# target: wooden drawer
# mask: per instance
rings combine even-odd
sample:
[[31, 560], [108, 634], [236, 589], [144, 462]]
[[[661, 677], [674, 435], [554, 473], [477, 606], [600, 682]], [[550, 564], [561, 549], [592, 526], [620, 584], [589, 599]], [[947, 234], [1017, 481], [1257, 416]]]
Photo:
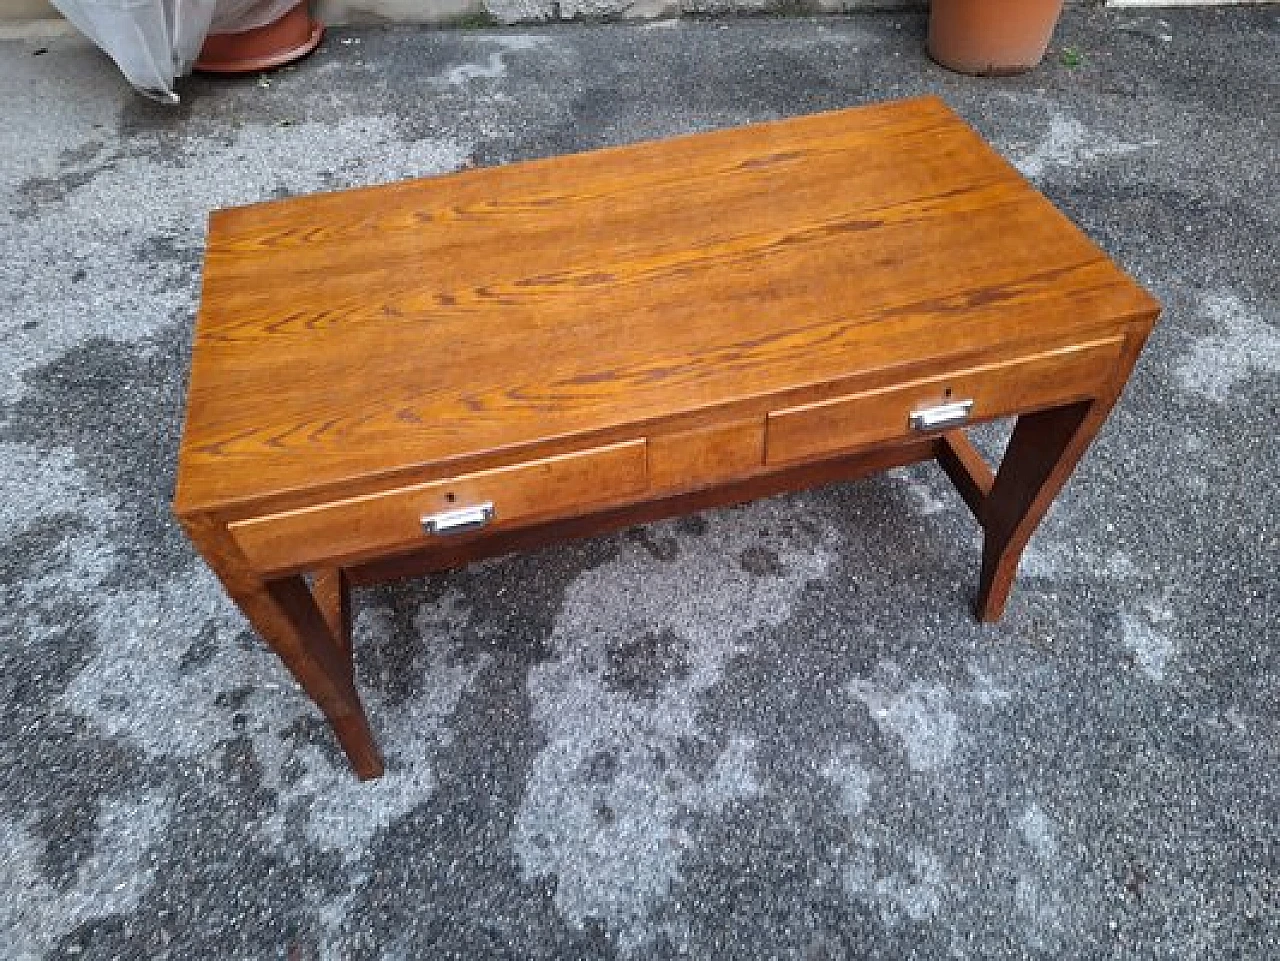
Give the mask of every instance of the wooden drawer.
[[451, 536], [445, 533], [429, 534], [423, 518], [492, 504], [492, 515], [484, 529], [502, 529], [530, 521], [575, 515], [584, 507], [622, 500], [645, 491], [647, 483], [646, 440], [638, 440], [454, 477], [232, 523], [228, 528], [241, 550], [258, 571], [270, 574], [436, 544]]
[[1013, 360], [964, 368], [943, 375], [771, 412], [767, 421], [766, 464], [778, 464], [799, 461], [894, 439], [930, 434], [911, 426], [912, 413], [952, 402], [973, 401], [967, 421], [975, 422], [1084, 399], [1097, 393], [1112, 379], [1123, 342], [1121, 337], [1055, 350]]

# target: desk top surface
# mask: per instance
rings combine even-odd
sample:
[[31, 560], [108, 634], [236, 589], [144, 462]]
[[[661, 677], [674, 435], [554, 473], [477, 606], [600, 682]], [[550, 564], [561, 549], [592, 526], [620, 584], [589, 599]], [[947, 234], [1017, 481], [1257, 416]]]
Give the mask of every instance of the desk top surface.
[[411, 470], [447, 470], [615, 435], [700, 411], [728, 411], [819, 384], [893, 375], [949, 358], [1052, 343], [1154, 319], [1158, 305], [937, 98], [923, 98], [506, 166], [218, 211], [211, 215], [175, 507], [184, 514], [301, 491], [342, 488]]

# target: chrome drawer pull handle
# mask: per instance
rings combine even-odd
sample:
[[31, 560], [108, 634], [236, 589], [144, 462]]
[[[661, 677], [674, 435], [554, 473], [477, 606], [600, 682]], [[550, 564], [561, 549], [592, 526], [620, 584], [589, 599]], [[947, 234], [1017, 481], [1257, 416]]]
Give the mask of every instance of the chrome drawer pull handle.
[[479, 505], [451, 510], [421, 517], [421, 522], [424, 529], [428, 534], [441, 535], [455, 534], [484, 527], [493, 519], [495, 513], [493, 502], [487, 502]]
[[910, 426], [917, 431], [929, 431], [947, 428], [965, 423], [969, 417], [974, 403], [973, 399], [968, 399], [936, 406], [912, 412], [909, 419]]

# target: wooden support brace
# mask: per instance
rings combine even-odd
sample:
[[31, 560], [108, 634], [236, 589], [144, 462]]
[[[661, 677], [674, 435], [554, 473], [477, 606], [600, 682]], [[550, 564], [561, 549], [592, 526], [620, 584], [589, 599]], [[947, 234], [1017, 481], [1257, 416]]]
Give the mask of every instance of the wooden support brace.
[[348, 671], [354, 677], [352, 630], [352, 611], [350, 586], [346, 573], [340, 568], [332, 567], [319, 570], [315, 575], [312, 585], [312, 591], [317, 605], [346, 660]]
[[936, 457], [940, 465], [951, 480], [962, 498], [977, 519], [982, 520], [984, 504], [994, 485], [995, 473], [962, 430], [955, 430], [942, 435], [936, 442]]

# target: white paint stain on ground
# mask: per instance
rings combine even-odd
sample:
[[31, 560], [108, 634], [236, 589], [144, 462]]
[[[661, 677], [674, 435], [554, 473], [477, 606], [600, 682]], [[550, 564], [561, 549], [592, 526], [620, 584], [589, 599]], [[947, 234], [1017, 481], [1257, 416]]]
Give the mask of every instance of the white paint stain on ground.
[[1048, 129], [1030, 151], [1013, 159], [1014, 165], [1028, 178], [1035, 179], [1052, 167], [1071, 167], [1099, 160], [1125, 155], [1158, 145], [1158, 141], [1149, 139], [1139, 142], [1128, 142], [1088, 129], [1077, 120], [1061, 113], [1051, 111]]
[[1055, 947], [1050, 932], [1062, 931], [1061, 918], [1065, 909], [1063, 893], [1069, 883], [1059, 857], [1058, 827], [1037, 801], [1031, 801], [1012, 826], [1012, 835], [1009, 853], [1016, 878], [1014, 892], [1014, 912], [1025, 941], [1037, 951]]
[[1050, 946], [1044, 934], [1060, 929], [1060, 899], [1043, 884], [1039, 874], [1034, 871], [1020, 871], [1015, 881], [1014, 896], [1014, 910], [1025, 941], [1032, 949], [1044, 951]]
[[[31, 526], [71, 513], [77, 522], [65, 526], [62, 541], [41, 568], [6, 586], [13, 602], [0, 606], [0, 631], [15, 665], [32, 680], [44, 669], [44, 646], [60, 638], [65, 628], [57, 602], [70, 595], [86, 604], [101, 603], [103, 583], [116, 561], [108, 533], [117, 509], [115, 499], [96, 493], [90, 479], [75, 465], [72, 452], [62, 449], [40, 451], [23, 444], [1, 444], [0, 455], [0, 521], [7, 536], [19, 536]], [[127, 913], [135, 907], [153, 878], [153, 864], [145, 857], [152, 843], [162, 834], [170, 817], [171, 801], [160, 794], [144, 794], [124, 800], [106, 797], [100, 807], [91, 852], [79, 865], [73, 882], [66, 888], [52, 886], [39, 869], [44, 843], [29, 825], [0, 815], [0, 956], [31, 960], [43, 956], [68, 932], [80, 924], [115, 913]], [[35, 642], [29, 653], [17, 647], [30, 637]]]
[[1017, 823], [1023, 838], [1030, 849], [1041, 861], [1050, 861], [1057, 855], [1058, 849], [1055, 826], [1052, 821], [1040, 805], [1033, 801], [1024, 811]]
[[[99, 643], [91, 659], [63, 692], [61, 706], [91, 721], [94, 727], [107, 736], [124, 737], [151, 756], [206, 757], [232, 733], [230, 711], [211, 709], [210, 695], [227, 684], [228, 678], [241, 678], [246, 686], [266, 678], [267, 700], [288, 680], [274, 671], [265, 651], [248, 648], [236, 642], [246, 625], [211, 573], [202, 568], [175, 577], [160, 590], [118, 591], [104, 597], [93, 613], [93, 632]], [[211, 655], [202, 666], [183, 668], [183, 660], [196, 644], [207, 646]], [[250, 713], [255, 705], [246, 704], [244, 710]]]
[[[281, 799], [279, 813], [265, 825], [281, 845], [286, 843], [283, 814], [295, 799], [307, 802], [307, 836], [317, 847], [339, 853], [348, 864], [363, 860], [377, 832], [431, 797], [437, 785], [433, 760], [435, 752], [453, 741], [449, 721], [462, 695], [490, 661], [485, 656], [465, 666], [452, 662], [452, 651], [471, 614], [448, 594], [437, 603], [423, 603], [414, 624], [430, 652], [427, 665], [412, 687], [416, 694], [409, 702], [387, 706], [372, 678], [362, 686], [364, 704], [375, 728], [387, 764], [383, 777], [371, 782], [356, 781], [342, 758], [335, 766], [318, 747], [309, 745], [292, 757], [303, 762], [304, 775], [292, 781], [279, 780], [280, 765], [290, 756], [287, 752], [272, 760], [269, 784]], [[394, 635], [385, 608], [360, 611], [355, 626], [355, 643], [359, 646]], [[348, 888], [356, 889], [361, 879], [348, 878]], [[266, 742], [280, 749], [280, 740]]]
[[938, 491], [921, 472], [920, 468], [898, 468], [888, 472], [888, 476], [904, 486], [915, 512], [922, 516], [928, 516], [944, 512], [954, 507], [958, 500], [949, 501], [940, 496]]
[[[216, 769], [224, 743], [236, 736], [235, 713], [243, 713], [264, 784], [278, 800], [245, 841], [285, 853], [294, 845], [285, 822], [302, 807], [306, 837], [318, 848], [338, 853], [348, 866], [344, 890], [319, 912], [335, 939], [345, 918], [345, 905], [367, 879], [368, 851], [378, 832], [431, 797], [437, 785], [433, 753], [452, 738], [448, 722], [463, 692], [487, 663], [484, 658], [464, 667], [452, 662], [450, 652], [469, 615], [452, 595], [422, 607], [415, 621], [431, 653], [411, 701], [387, 708], [376, 686], [363, 685], [364, 702], [374, 721], [387, 764], [385, 776], [373, 782], [357, 781], [340, 754], [285, 735], [302, 718], [318, 715], [275, 656], [255, 636], [242, 644], [245, 625], [212, 576], [200, 568], [173, 580], [161, 590], [105, 595], [97, 616], [98, 652], [64, 693], [64, 706], [84, 716], [103, 733], [125, 738], [155, 757], [185, 757]], [[360, 612], [354, 628], [357, 646], [388, 633], [387, 612], [376, 607]], [[184, 653], [201, 630], [213, 654], [198, 668], [183, 665]], [[240, 686], [248, 693], [236, 709], [219, 702], [218, 693]]]
[[[843, 858], [842, 883], [848, 898], [874, 905], [886, 926], [933, 920], [945, 909], [948, 893], [947, 871], [935, 853], [916, 845], [906, 851], [906, 866], [886, 874], [884, 866], [902, 860], [903, 853], [893, 842], [871, 836], [860, 825], [871, 802], [875, 778], [852, 747], [837, 747], [821, 771], [840, 792], [841, 808], [850, 821], [852, 849], [837, 855]], [[965, 707], [984, 713], [1005, 703], [1012, 696], [977, 665], [968, 665], [972, 685], [953, 690], [939, 684], [908, 680], [894, 662], [881, 662], [870, 679], [856, 679], [845, 686], [850, 695], [862, 702], [881, 731], [902, 745], [910, 770], [945, 779], [961, 740], [961, 723], [957, 712]], [[1030, 807], [1019, 822], [1025, 844], [1042, 859], [1051, 859], [1057, 849], [1052, 823], [1037, 806]]]
[[[684, 812], [715, 812], [733, 800], [756, 794], [751, 740], [731, 738], [705, 776], [680, 759], [685, 743], [704, 743], [698, 716], [703, 693], [721, 678], [726, 661], [743, 648], [751, 631], [784, 622], [804, 585], [823, 576], [835, 553], [834, 535], [815, 525], [798, 525], [795, 518], [813, 514], [815, 504], [804, 497], [760, 502], [740, 510], [705, 515], [706, 530], [687, 534], [675, 523], [647, 528], [647, 537], [675, 548], [672, 559], [660, 562], [642, 545], [628, 540], [615, 560], [580, 576], [569, 588], [552, 636], [556, 658], [530, 671], [529, 688], [535, 718], [548, 742], [535, 760], [514, 830], [513, 844], [525, 877], [555, 876], [557, 910], [574, 925], [601, 918], [616, 932], [624, 951], [637, 952], [652, 933], [646, 914], [678, 876], [680, 858], [691, 841], [680, 825]], [[623, 644], [659, 636], [681, 659], [641, 693], [609, 681], [612, 659]], [[770, 551], [779, 561], [771, 574], [751, 573], [741, 557], [748, 551]]]
[[[1028, 545], [1019, 564], [1020, 575], [1029, 578], [1059, 579], [1072, 576], [1102, 577], [1115, 582], [1134, 578], [1142, 572], [1127, 553], [1118, 549], [1103, 552], [1093, 549], [1097, 544], [1097, 539], [1082, 543], [1064, 540], [1053, 540], [1051, 531], [1042, 530]], [[1054, 514], [1067, 509], [1066, 505], [1059, 503], [1051, 509], [1050, 521], [1054, 520]], [[1108, 525], [1108, 531], [1115, 529]]]
[[1163, 680], [1167, 665], [1175, 650], [1173, 642], [1164, 634], [1157, 630], [1150, 617], [1139, 614], [1125, 613], [1120, 616], [1122, 642], [1132, 655], [1139, 669], [1152, 681]]
[[[436, 784], [430, 754], [450, 738], [446, 723], [466, 686], [484, 666], [483, 660], [466, 668], [448, 664], [448, 653], [469, 615], [448, 595], [437, 604], [424, 604], [415, 622], [431, 651], [431, 663], [413, 689], [419, 692], [409, 703], [384, 710], [377, 687], [363, 685], [366, 708], [377, 724], [388, 767], [383, 778], [367, 784], [353, 779], [346, 764], [311, 743], [298, 744], [284, 735], [301, 717], [316, 712], [276, 658], [254, 635], [247, 645], [240, 640], [247, 626], [212, 576], [201, 565], [155, 591], [126, 592], [107, 597], [96, 613], [96, 634], [101, 642], [93, 658], [63, 693], [64, 706], [90, 720], [103, 734], [126, 738], [154, 757], [184, 757], [215, 764], [222, 744], [235, 735], [234, 714], [244, 714], [265, 784], [281, 799], [274, 813], [259, 825], [263, 840], [274, 847], [287, 845], [285, 818], [298, 801], [307, 805], [307, 835], [319, 848], [337, 851], [348, 863], [361, 860], [377, 830], [430, 797]], [[358, 646], [386, 633], [386, 612], [376, 608], [359, 612], [355, 635]], [[219, 706], [214, 697], [222, 689], [243, 685], [246, 696], [236, 709]], [[208, 659], [196, 668], [183, 662], [196, 639], [209, 650]], [[292, 776], [281, 774], [287, 763]]]
[[1215, 332], [1198, 340], [1176, 365], [1175, 372], [1182, 388], [1218, 402], [1228, 402], [1234, 398], [1239, 387], [1255, 374], [1280, 374], [1280, 314], [1265, 315], [1233, 294], [1217, 293], [1204, 298], [1202, 305], [1205, 314], [1215, 323]]
[[79, 866], [74, 881], [68, 888], [55, 888], [39, 873], [38, 864], [44, 846], [30, 826], [0, 815], [0, 943], [2, 956], [19, 961], [34, 961], [45, 956], [64, 936], [82, 923], [114, 914], [126, 914], [134, 910], [153, 879], [155, 862], [146, 856], [152, 844], [162, 835], [172, 813], [169, 799], [145, 794], [128, 800], [108, 799], [100, 808], [93, 851]]
[[[302, 805], [307, 836], [317, 847], [337, 852], [349, 865], [362, 862], [378, 830], [430, 797], [436, 785], [431, 755], [452, 736], [447, 724], [465, 688], [485, 666], [484, 658], [462, 667], [450, 655], [471, 614], [454, 594], [422, 605], [415, 622], [430, 656], [410, 702], [384, 710], [376, 687], [365, 686], [366, 701], [388, 761], [386, 776], [368, 785], [354, 780], [343, 760], [287, 733], [316, 712], [271, 651], [253, 635], [212, 574], [199, 563], [155, 589], [119, 590], [107, 586], [115, 561], [110, 530], [119, 519], [112, 499], [95, 495], [66, 450], [37, 453], [23, 445], [5, 444], [0, 452], [0, 480], [21, 499], [0, 498], [0, 514], [12, 532], [69, 510], [84, 522], [69, 528], [63, 560], [16, 585], [25, 619], [22, 632], [10, 625], [7, 636], [27, 636], [36, 645], [56, 642], [64, 625], [37, 617], [43, 598], [58, 598], [71, 589], [88, 605], [91, 656], [53, 704], [82, 718], [103, 735], [121, 738], [155, 759], [186, 758], [206, 768], [217, 782], [223, 745], [242, 733], [250, 738], [266, 784], [280, 801], [245, 841], [282, 851], [291, 845], [284, 819]], [[113, 899], [97, 896], [101, 884], [84, 882], [95, 895], [71, 904], [75, 892], [57, 894], [56, 912], [71, 925], [116, 910]], [[50, 904], [33, 860], [8, 919], [20, 927]], [[356, 624], [356, 644], [363, 645], [387, 633], [386, 611], [374, 606], [361, 612]], [[89, 865], [118, 861], [121, 856], [109, 843], [111, 836], [131, 837], [129, 829], [103, 829]], [[108, 798], [102, 812], [107, 825], [118, 808], [143, 825], [148, 815]], [[719, 776], [727, 785], [745, 776], [730, 763]], [[18, 828], [9, 826], [9, 846], [26, 844]], [[10, 936], [11, 943], [44, 936], [35, 931]], [[129, 884], [145, 882], [151, 875], [134, 870]], [[351, 891], [360, 884], [360, 871], [348, 876]], [[0, 614], [0, 629], [15, 612], [8, 608]], [[238, 713], [248, 722], [240, 732], [235, 723]], [[143, 800], [148, 810], [161, 802]]]
[[68, 596], [90, 597], [114, 564], [114, 553], [108, 541], [107, 527], [118, 508], [116, 498], [99, 493], [89, 478], [75, 464], [72, 452], [63, 448], [40, 451], [26, 444], [0, 443], [0, 530], [15, 536], [37, 522], [64, 514], [73, 514], [78, 522], [66, 527], [61, 551], [62, 565], [35, 571], [13, 585], [19, 602], [0, 611], [0, 623], [22, 610], [30, 611], [42, 598]]
[[822, 773], [839, 791], [842, 809], [846, 816], [852, 820], [858, 819], [863, 813], [871, 798], [872, 777], [870, 772], [862, 765], [854, 749], [846, 745], [834, 753], [828, 760], [822, 769]]
[[882, 919], [892, 925], [906, 918], [916, 922], [928, 921], [939, 913], [945, 893], [945, 874], [941, 863], [934, 853], [922, 848], [913, 848], [909, 853], [907, 871], [902, 875], [894, 875], [877, 880], [873, 886]]
[[976, 664], [971, 663], [965, 666], [971, 678], [971, 687], [964, 693], [967, 699], [984, 708], [989, 708], [1006, 703], [1011, 699], [1011, 692], [1005, 688], [998, 686], [996, 681], [983, 668]]
[[38, 450], [30, 445], [0, 442], [0, 524], [7, 535], [21, 530], [35, 519], [72, 511], [88, 521], [113, 513], [116, 506], [114, 499], [98, 493], [83, 472], [75, 465], [73, 452], [66, 449]]
[[[318, 748], [282, 737], [301, 718], [316, 714], [282, 666], [256, 637], [246, 639], [244, 621], [203, 565], [176, 576], [157, 590], [120, 591], [105, 584], [116, 559], [111, 538], [118, 505], [75, 467], [73, 452], [7, 444], [0, 446], [0, 521], [9, 533], [60, 513], [74, 513], [59, 560], [16, 585], [20, 602], [0, 620], [24, 612], [23, 630], [38, 644], [48, 642], [62, 626], [38, 623], [41, 598], [74, 595], [90, 605], [92, 658], [62, 694], [60, 706], [86, 719], [96, 730], [126, 739], [151, 756], [189, 758], [204, 766], [217, 765], [223, 743], [236, 736], [235, 715], [242, 711], [267, 783], [279, 792], [278, 814], [254, 826], [257, 836], [245, 840], [272, 849], [285, 843], [284, 812], [303, 804], [310, 839], [359, 863], [377, 831], [430, 795], [435, 782], [428, 753], [448, 733], [443, 723], [473, 672], [435, 662], [413, 703], [381, 713], [375, 690], [369, 704], [388, 756], [388, 774], [374, 785], [360, 785]], [[137, 143], [67, 144], [60, 162], [47, 137], [37, 141], [42, 156], [27, 158], [20, 142], [10, 160], [29, 177], [45, 178], [46, 188], [20, 196], [10, 183], [1, 188], [0, 223], [9, 242], [55, 268], [17, 278], [0, 257], [0, 334], [8, 338], [0, 364], [0, 394], [12, 401], [24, 391], [24, 373], [99, 335], [125, 342], [145, 338], [194, 311], [196, 291], [187, 257], [199, 254], [208, 210], [266, 199], [273, 190], [301, 193], [443, 172], [458, 167], [470, 152], [467, 144], [444, 137], [405, 139], [394, 117], [348, 117], [332, 123], [246, 124], [231, 138], [186, 139], [179, 158], [128, 153]], [[239, 688], [246, 696], [235, 708], [217, 698]], [[193, 663], [182, 663], [194, 646], [208, 649]], [[35, 881], [24, 886], [39, 900], [41, 890]], [[158, 243], [156, 257], [145, 252], [146, 242]]]
[[721, 811], [726, 804], [733, 800], [754, 797], [760, 792], [760, 786], [755, 776], [755, 763], [756, 743], [754, 738], [735, 735], [730, 737], [722, 753], [718, 756], [710, 774], [693, 796], [696, 803], [716, 812]]
[[507, 73], [506, 56], [511, 53], [531, 50], [547, 42], [547, 38], [529, 35], [503, 35], [499, 34], [467, 38], [475, 42], [496, 45], [498, 49], [490, 53], [483, 62], [462, 64], [452, 68], [445, 73], [442, 79], [450, 85], [461, 85], [476, 80], [493, 80], [503, 78]]
[[853, 900], [874, 905], [884, 923], [892, 927], [909, 920], [919, 922], [935, 918], [941, 909], [945, 895], [946, 884], [944, 867], [934, 853], [920, 846], [912, 846], [906, 853], [906, 865], [902, 870], [883, 874], [884, 864], [897, 860], [899, 855], [894, 846], [872, 839], [861, 826], [871, 799], [874, 775], [863, 765], [851, 746], [836, 749], [821, 771], [839, 791], [841, 809], [849, 821], [851, 849], [837, 853], [844, 861], [841, 876], [844, 893]]
[[951, 695], [944, 686], [916, 682], [900, 687], [896, 678], [886, 681], [857, 679], [846, 686], [849, 693], [864, 704], [878, 727], [902, 742], [911, 770], [922, 772], [937, 770], [948, 763], [958, 743], [960, 729], [957, 715], [950, 709]]

